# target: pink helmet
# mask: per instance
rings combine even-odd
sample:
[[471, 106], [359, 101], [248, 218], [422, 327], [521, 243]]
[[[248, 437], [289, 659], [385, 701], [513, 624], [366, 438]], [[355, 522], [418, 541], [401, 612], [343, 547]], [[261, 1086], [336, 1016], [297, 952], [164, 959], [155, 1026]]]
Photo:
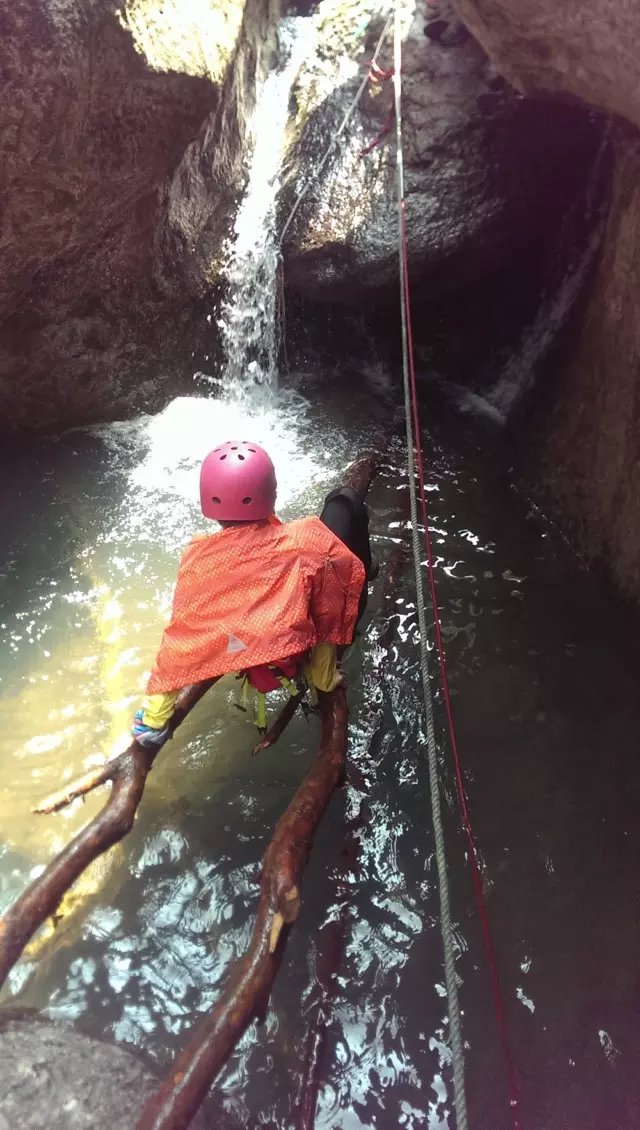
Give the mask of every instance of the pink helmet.
[[229, 441], [210, 452], [203, 461], [200, 477], [200, 491], [202, 511], [205, 517], [222, 521], [258, 521], [274, 514], [277, 486], [274, 465], [266, 451], [256, 444], [245, 441]]

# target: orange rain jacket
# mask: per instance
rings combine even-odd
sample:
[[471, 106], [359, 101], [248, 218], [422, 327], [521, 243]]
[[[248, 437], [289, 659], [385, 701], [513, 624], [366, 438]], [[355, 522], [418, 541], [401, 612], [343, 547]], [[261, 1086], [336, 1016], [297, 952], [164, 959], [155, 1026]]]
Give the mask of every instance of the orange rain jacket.
[[352, 642], [365, 573], [363, 563], [317, 518], [308, 518], [284, 524], [274, 517], [259, 525], [231, 527], [207, 537], [196, 538], [187, 546], [180, 563], [170, 624], [166, 628], [148, 686], [149, 695], [173, 691], [200, 680], [283, 660], [305, 652], [319, 642], [347, 645]]

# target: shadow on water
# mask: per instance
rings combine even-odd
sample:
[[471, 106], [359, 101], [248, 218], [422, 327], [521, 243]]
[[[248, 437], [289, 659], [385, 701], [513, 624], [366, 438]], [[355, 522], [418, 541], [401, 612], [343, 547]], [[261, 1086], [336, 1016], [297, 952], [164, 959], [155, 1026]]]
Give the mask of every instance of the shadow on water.
[[[429, 408], [429, 499], [454, 706], [515, 1057], [523, 1080], [522, 1124], [541, 1130], [628, 1130], [639, 1125], [637, 1011], [639, 801], [637, 660], [626, 630], [596, 586], [509, 480], [493, 432]], [[341, 919], [340, 964], [332, 984], [319, 1086], [318, 1128], [452, 1127], [447, 1029], [425, 755], [421, 738], [417, 630], [411, 569], [393, 595], [373, 594], [364, 636], [350, 657], [350, 783], [335, 797], [320, 828], [305, 878], [303, 912], [291, 935], [267, 1017], [247, 1031], [213, 1092], [213, 1124], [220, 1127], [290, 1127], [303, 1067], [303, 1048], [316, 1014], [326, 928]], [[54, 581], [67, 597], [76, 590], [73, 569], [88, 551], [94, 574], [81, 601], [51, 603], [37, 615], [44, 636], [31, 646], [18, 639], [3, 655], [3, 811], [2, 898], [5, 903], [94, 808], [74, 808], [67, 817], [24, 818], [30, 803], [83, 766], [87, 752], [110, 749], [138, 697], [167, 605], [179, 544], [198, 521], [191, 481], [202, 444], [229, 426], [200, 402], [195, 415], [179, 416], [87, 438], [78, 465], [63, 442], [37, 465], [10, 469], [23, 503], [8, 518], [13, 569], [3, 617], [17, 636], [21, 612], [32, 618]], [[140, 1047], [164, 1066], [183, 1044], [186, 1030], [216, 998], [230, 964], [248, 939], [257, 898], [257, 868], [271, 829], [309, 763], [316, 736], [297, 718], [277, 748], [251, 760], [252, 730], [232, 706], [234, 687], [221, 685], [204, 700], [154, 768], [136, 825], [129, 838], [82, 882], [51, 940], [36, 942], [10, 983], [15, 1000]], [[450, 874], [466, 1039], [468, 1095], [472, 1126], [509, 1128], [506, 1083], [481, 936], [471, 890], [438, 698]], [[260, 424], [282, 470], [284, 514], [312, 512], [349, 454], [382, 434], [362, 423], [381, 402], [345, 387], [316, 392], [318, 407], [291, 404]], [[393, 439], [370, 500], [377, 551], [383, 558], [404, 538], [407, 485], [400, 443]], [[100, 620], [95, 608], [104, 586], [121, 611]], [[89, 500], [73, 533], [68, 522], [81, 497]], [[41, 520], [42, 494], [35, 479], [46, 481], [47, 514]], [[62, 673], [47, 690], [51, 658]]]

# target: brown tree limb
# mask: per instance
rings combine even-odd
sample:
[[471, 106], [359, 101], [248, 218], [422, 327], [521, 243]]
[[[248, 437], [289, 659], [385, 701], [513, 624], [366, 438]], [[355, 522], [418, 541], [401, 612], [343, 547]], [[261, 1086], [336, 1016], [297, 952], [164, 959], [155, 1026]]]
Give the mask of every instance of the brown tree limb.
[[[120, 754], [76, 779], [63, 789], [51, 794], [31, 810], [36, 814], [52, 814], [67, 806], [79, 797], [87, 794], [103, 784], [114, 781], [127, 771], [133, 747], [137, 747], [137, 743], [133, 742]], [[177, 701], [176, 708], [169, 724], [169, 738], [174, 732], [205, 692], [218, 679], [210, 679], [183, 689]], [[155, 757], [164, 744], [155, 747], [153, 752]]]
[[368, 452], [358, 457], [345, 471], [342, 485], [350, 487], [364, 501], [365, 497], [378, 470], [379, 456], [372, 452]]
[[280, 712], [276, 717], [273, 723], [261, 739], [255, 746], [252, 751], [252, 757], [265, 751], [277, 742], [292, 719], [298, 707], [301, 703], [305, 696], [305, 690], [289, 698]]
[[[146, 750], [134, 740], [124, 752], [98, 769], [78, 780], [63, 791], [43, 802], [38, 811], [55, 811], [73, 799], [108, 781], [112, 781], [112, 789], [105, 806], [70, 842], [49, 864], [45, 870], [6, 911], [0, 919], [0, 986], [35, 932], [57, 908], [63, 896], [89, 864], [124, 837], [131, 828], [144, 791], [147, 776], [161, 747]], [[171, 725], [171, 734], [217, 679], [209, 679], [181, 690]]]
[[121, 762], [129, 758], [129, 747], [127, 750], [71, 782], [67, 787], [48, 796], [31, 809], [33, 814], [40, 814], [49, 815], [57, 812], [71, 803], [76, 799], [111, 781], [119, 774]]
[[[208, 1090], [252, 1018], [264, 1009], [276, 975], [283, 947], [279, 944], [285, 927], [295, 920], [299, 912], [301, 879], [313, 837], [333, 791], [343, 779], [346, 765], [347, 709], [345, 687], [341, 685], [329, 695], [319, 694], [322, 735], [319, 753], [276, 828], [264, 859], [257, 915], [249, 948], [237, 965], [217, 1005], [199, 1026], [159, 1090], [146, 1104], [136, 1130], [181, 1130], [186, 1127], [206, 1096]], [[374, 454], [366, 454], [350, 465], [342, 481], [364, 499], [377, 471], [378, 459]], [[278, 739], [296, 710], [289, 702], [279, 716], [270, 731], [253, 752], [258, 752]]]
[[264, 858], [257, 915], [249, 948], [232, 973], [225, 989], [211, 1013], [203, 1020], [174, 1064], [166, 1081], [146, 1104], [136, 1130], [181, 1130], [186, 1127], [206, 1096], [207, 1091], [252, 1018], [263, 1009], [270, 994], [283, 948], [281, 944], [284, 928], [296, 919], [300, 906], [300, 885], [313, 837], [331, 796], [344, 777], [347, 739], [347, 705], [344, 687], [340, 686], [330, 694], [320, 694], [321, 742], [318, 754], [276, 827]]

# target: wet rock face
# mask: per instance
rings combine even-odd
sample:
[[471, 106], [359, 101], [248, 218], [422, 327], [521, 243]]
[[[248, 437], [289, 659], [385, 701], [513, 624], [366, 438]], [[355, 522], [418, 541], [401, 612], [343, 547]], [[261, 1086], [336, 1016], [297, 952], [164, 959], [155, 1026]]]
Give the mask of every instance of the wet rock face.
[[[548, 106], [523, 99], [507, 83], [445, 2], [427, 6], [417, 3], [403, 52], [403, 123], [409, 252], [413, 283], [421, 283], [424, 297], [436, 297], [492, 275], [524, 248], [547, 236], [585, 179], [599, 142], [601, 127], [581, 109]], [[284, 242], [287, 284], [311, 297], [357, 303], [368, 297], [385, 299], [397, 286], [397, 222], [391, 82], [370, 85], [341, 148], [306, 198]], [[355, 55], [346, 32], [334, 18], [333, 36], [321, 32], [319, 48], [298, 86], [297, 133], [290, 152], [290, 184], [283, 208], [283, 219], [313, 162], [324, 150], [355, 93], [363, 72], [346, 69], [344, 55]], [[363, 157], [360, 152], [387, 127], [392, 127], [382, 143]], [[374, 20], [368, 35], [368, 59], [383, 24]], [[390, 40], [380, 60], [383, 68], [392, 65]], [[331, 31], [331, 11], [324, 17]]]
[[614, 136], [615, 169], [610, 209], [599, 263], [585, 316], [568, 364], [557, 374], [551, 411], [535, 441], [545, 480], [577, 547], [587, 560], [600, 566], [619, 591], [637, 603], [640, 599], [640, 315], [637, 304], [640, 291], [640, 133], [620, 125]]
[[[158, 1079], [131, 1053], [122, 1048], [93, 1039], [67, 1028], [27, 1015], [6, 1020], [0, 1013], [0, 1052], [3, 1084], [0, 1090], [0, 1129], [40, 1130], [44, 1127], [62, 1127], [69, 1130], [133, 1130], [146, 1099], [158, 1087]], [[190, 1124], [197, 1130], [204, 1130], [207, 1124], [204, 1115], [200, 1114]]]
[[568, 360], [557, 368], [550, 396], [538, 411], [534, 436], [529, 435], [535, 468], [547, 485], [560, 516], [586, 560], [598, 564], [617, 590], [636, 603], [640, 600], [640, 317], [637, 296], [640, 290], [640, 76], [640, 0], [585, 0], [558, 4], [545, 0], [532, 5], [523, 0], [453, 0], [454, 6], [506, 74], [524, 91], [553, 99], [582, 98], [589, 104], [625, 117], [633, 125], [613, 125], [613, 184], [602, 250], [583, 319], [575, 335]]
[[640, 0], [567, 0], [561, 3], [545, 0], [532, 4], [525, 0], [451, 0], [459, 15], [509, 78], [523, 90], [533, 95], [574, 96], [640, 125]]
[[196, 7], [183, 0], [163, 7], [148, 0], [89, 0], [11, 0], [0, 17], [4, 112], [0, 117], [0, 180], [3, 200], [0, 247], [0, 417], [3, 427], [51, 427], [121, 414], [141, 404], [152, 407], [163, 381], [176, 383], [191, 357], [190, 340], [196, 310], [187, 309], [209, 286], [210, 261], [226, 234], [220, 210], [228, 209], [239, 181], [239, 160], [245, 117], [254, 95], [256, 70], [263, 68], [271, 50], [278, 3], [255, 0], [207, 0]]

